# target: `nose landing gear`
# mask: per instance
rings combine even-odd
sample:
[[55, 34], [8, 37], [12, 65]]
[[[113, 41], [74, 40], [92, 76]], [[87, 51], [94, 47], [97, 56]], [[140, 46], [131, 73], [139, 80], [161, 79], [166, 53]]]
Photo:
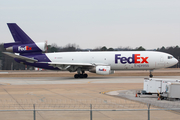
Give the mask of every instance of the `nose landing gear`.
[[149, 77], [152, 78], [153, 77], [152, 72], [154, 70], [150, 70], [150, 74]]

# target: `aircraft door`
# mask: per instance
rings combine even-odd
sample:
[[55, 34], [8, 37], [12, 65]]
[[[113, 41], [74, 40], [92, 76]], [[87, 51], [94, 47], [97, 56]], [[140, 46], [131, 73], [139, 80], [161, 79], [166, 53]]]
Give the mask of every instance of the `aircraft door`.
[[159, 59], [158, 66], [161, 67], [165, 67], [165, 65], [164, 56], [160, 56], [160, 61]]
[[160, 61], [161, 63], [164, 62], [164, 59], [162, 55], [160, 58]]
[[94, 64], [94, 57], [92, 55], [91, 59], [91, 63]]

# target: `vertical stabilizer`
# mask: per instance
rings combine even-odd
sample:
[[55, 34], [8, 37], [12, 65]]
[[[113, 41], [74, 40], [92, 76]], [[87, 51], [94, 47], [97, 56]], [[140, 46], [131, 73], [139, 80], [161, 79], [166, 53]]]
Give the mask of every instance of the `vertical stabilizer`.
[[6, 48], [6, 51], [10, 52], [19, 53], [22, 55], [27, 54], [41, 53], [45, 51], [46, 51], [46, 46], [47, 46], [46, 42], [36, 43], [19, 27], [16, 23], [7, 23], [8, 26], [11, 33], [13, 37], [15, 42], [9, 43], [4, 43], [4, 48]]
[[7, 23], [8, 26], [14, 39], [15, 43], [27, 44], [34, 43], [32, 39], [15, 23]]

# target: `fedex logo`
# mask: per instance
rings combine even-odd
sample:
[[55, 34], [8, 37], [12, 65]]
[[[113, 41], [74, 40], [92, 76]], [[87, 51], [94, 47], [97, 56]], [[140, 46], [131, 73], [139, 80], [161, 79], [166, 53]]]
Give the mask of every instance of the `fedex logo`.
[[18, 46], [18, 51], [25, 51], [32, 50], [32, 47], [27, 46], [21, 47], [23, 46]]
[[99, 71], [106, 71], [106, 69], [102, 68], [104, 69], [99, 69]]
[[115, 54], [115, 61], [116, 65], [118, 62], [118, 60], [123, 64], [129, 63], [130, 64], [134, 63], [135, 64], [148, 63], [147, 59], [150, 57], [141, 57], [140, 54], [132, 54], [132, 57], [121, 57], [121, 54]]

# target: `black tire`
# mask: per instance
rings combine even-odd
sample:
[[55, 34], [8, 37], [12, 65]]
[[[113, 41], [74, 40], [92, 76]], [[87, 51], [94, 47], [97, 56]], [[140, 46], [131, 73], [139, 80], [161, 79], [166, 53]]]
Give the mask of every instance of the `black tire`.
[[151, 74], [148, 76], [151, 78], [154, 76]]
[[86, 74], [75, 74], [74, 77], [74, 78], [78, 79], [76, 78], [87, 78], [89, 76]]
[[84, 78], [87, 78], [89, 76], [86, 74], [84, 74]]
[[80, 73], [79, 78], [84, 78], [84, 76], [85, 75], [81, 74]]
[[80, 75], [76, 74], [75, 73], [74, 78], [79, 78], [79, 76]]

